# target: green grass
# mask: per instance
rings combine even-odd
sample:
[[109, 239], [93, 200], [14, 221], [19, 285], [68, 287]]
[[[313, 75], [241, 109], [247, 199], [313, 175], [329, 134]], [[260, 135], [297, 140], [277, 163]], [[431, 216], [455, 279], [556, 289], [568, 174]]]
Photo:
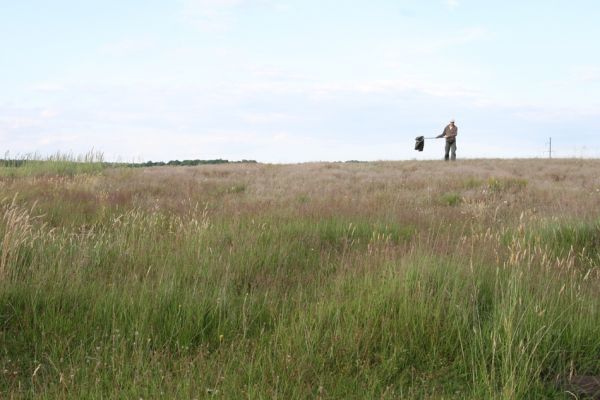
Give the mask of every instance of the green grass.
[[559, 260], [564, 259], [574, 260], [584, 265], [585, 270], [598, 264], [600, 260], [600, 220], [593, 221], [564, 220], [566, 221], [546, 220], [537, 223], [527, 228], [521, 227], [520, 233], [515, 229], [504, 233], [502, 243], [508, 246], [516, 244], [521, 247], [543, 251], [545, 255]]
[[453, 192], [447, 192], [449, 193], [444, 193], [440, 198], [440, 203], [444, 205], [451, 206], [451, 207], [459, 205], [462, 201], [462, 198], [460, 194]]
[[91, 151], [82, 156], [75, 156], [71, 154], [67, 154], [57, 153], [48, 157], [42, 157], [35, 154], [26, 156], [19, 159], [9, 159], [7, 155], [5, 160], [0, 160], [0, 177], [7, 178], [18, 178], [32, 176], [73, 176], [79, 174], [91, 174], [100, 172], [104, 169], [103, 154], [98, 152]]
[[[342, 204], [332, 208], [314, 192], [300, 210], [295, 193], [275, 204], [271, 197], [254, 193], [253, 178], [218, 207], [177, 201], [172, 191], [147, 195], [175, 203], [142, 202], [136, 195], [127, 204], [112, 204], [109, 196], [90, 200], [92, 218], [81, 208], [72, 207], [83, 196], [46, 198], [28, 185], [27, 177], [12, 177], [3, 197], [16, 199], [2, 203], [0, 271], [0, 393], [6, 398], [196, 398], [373, 399], [424, 398], [489, 399], [565, 398], [556, 380], [569, 374], [600, 375], [600, 308], [598, 267], [591, 264], [574, 266], [575, 254], [564, 250], [589, 248], [597, 242], [598, 225], [583, 223], [522, 227], [517, 217], [491, 227], [480, 219], [465, 223], [461, 203], [420, 205], [407, 211], [405, 203], [396, 207], [391, 199], [380, 215], [360, 205], [351, 213]], [[111, 190], [122, 177], [130, 188], [143, 175], [110, 171], [92, 185], [69, 172], [59, 187], [77, 186], [81, 193]], [[423, 208], [435, 214], [433, 220], [415, 218]], [[386, 184], [372, 198], [386, 199]], [[454, 214], [443, 214], [446, 205], [453, 206]], [[141, 197], [150, 184], [136, 188]], [[450, 192], [441, 187], [437, 199]], [[204, 198], [202, 187], [192, 195]], [[428, 193], [415, 192], [413, 196], [427, 198]]]
[[487, 185], [491, 193], [512, 192], [518, 192], [523, 190], [527, 186], [528, 182], [527, 179], [510, 177], [506, 178], [502, 178], [490, 177], [488, 180]]
[[600, 261], [600, 220], [595, 222], [591, 221], [577, 221], [569, 223], [556, 223], [545, 227], [541, 232], [539, 236], [540, 240], [551, 248], [556, 256], [563, 256], [571, 252], [582, 255], [588, 255], [593, 257], [596, 261]]

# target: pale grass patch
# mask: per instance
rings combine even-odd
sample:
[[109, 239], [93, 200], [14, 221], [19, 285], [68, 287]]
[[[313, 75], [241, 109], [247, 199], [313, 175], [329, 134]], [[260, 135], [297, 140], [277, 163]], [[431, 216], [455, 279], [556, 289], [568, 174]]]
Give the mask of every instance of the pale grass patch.
[[19, 265], [23, 250], [27, 248], [31, 249], [35, 241], [39, 239], [45, 227], [38, 223], [35, 228], [35, 220], [40, 218], [31, 216], [35, 203], [30, 210], [18, 205], [16, 194], [11, 201], [3, 200], [2, 202], [3, 222], [0, 234], [1, 240], [0, 271], [0, 278], [5, 279], [18, 271], [12, 270]]

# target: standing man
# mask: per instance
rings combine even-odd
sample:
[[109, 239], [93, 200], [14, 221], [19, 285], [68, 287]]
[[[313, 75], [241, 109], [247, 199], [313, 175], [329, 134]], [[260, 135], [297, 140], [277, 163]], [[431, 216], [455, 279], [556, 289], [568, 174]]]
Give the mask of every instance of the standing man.
[[449, 124], [445, 127], [443, 133], [436, 138], [441, 138], [446, 137], [445, 154], [445, 161], [448, 161], [450, 158], [450, 151], [451, 153], [451, 160], [454, 161], [456, 160], [456, 138], [458, 131], [457, 127], [454, 120], [451, 120]]

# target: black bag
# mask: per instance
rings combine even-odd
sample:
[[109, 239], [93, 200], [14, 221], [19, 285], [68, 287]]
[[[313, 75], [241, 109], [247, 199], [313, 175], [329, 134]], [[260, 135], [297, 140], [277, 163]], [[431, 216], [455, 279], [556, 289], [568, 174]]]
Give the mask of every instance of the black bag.
[[422, 152], [424, 148], [425, 139], [424, 136], [418, 136], [420, 137], [416, 137], [415, 150]]

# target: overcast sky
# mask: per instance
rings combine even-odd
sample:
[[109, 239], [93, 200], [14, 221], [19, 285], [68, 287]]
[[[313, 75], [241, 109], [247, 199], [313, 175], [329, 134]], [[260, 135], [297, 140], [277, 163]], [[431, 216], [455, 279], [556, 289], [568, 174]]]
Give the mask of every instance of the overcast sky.
[[305, 161], [429, 159], [442, 157], [443, 142], [428, 142], [423, 153], [414, 152], [414, 137], [438, 135], [452, 117], [459, 127], [458, 157], [543, 157], [550, 136], [558, 157], [600, 157], [600, 1], [518, 0], [493, 1], [471, 0], [185, 0], [0, 0], [0, 154], [10, 150], [10, 156], [38, 153], [102, 151], [108, 160], [137, 161], [183, 159], [253, 159], [265, 162], [301, 162]]

